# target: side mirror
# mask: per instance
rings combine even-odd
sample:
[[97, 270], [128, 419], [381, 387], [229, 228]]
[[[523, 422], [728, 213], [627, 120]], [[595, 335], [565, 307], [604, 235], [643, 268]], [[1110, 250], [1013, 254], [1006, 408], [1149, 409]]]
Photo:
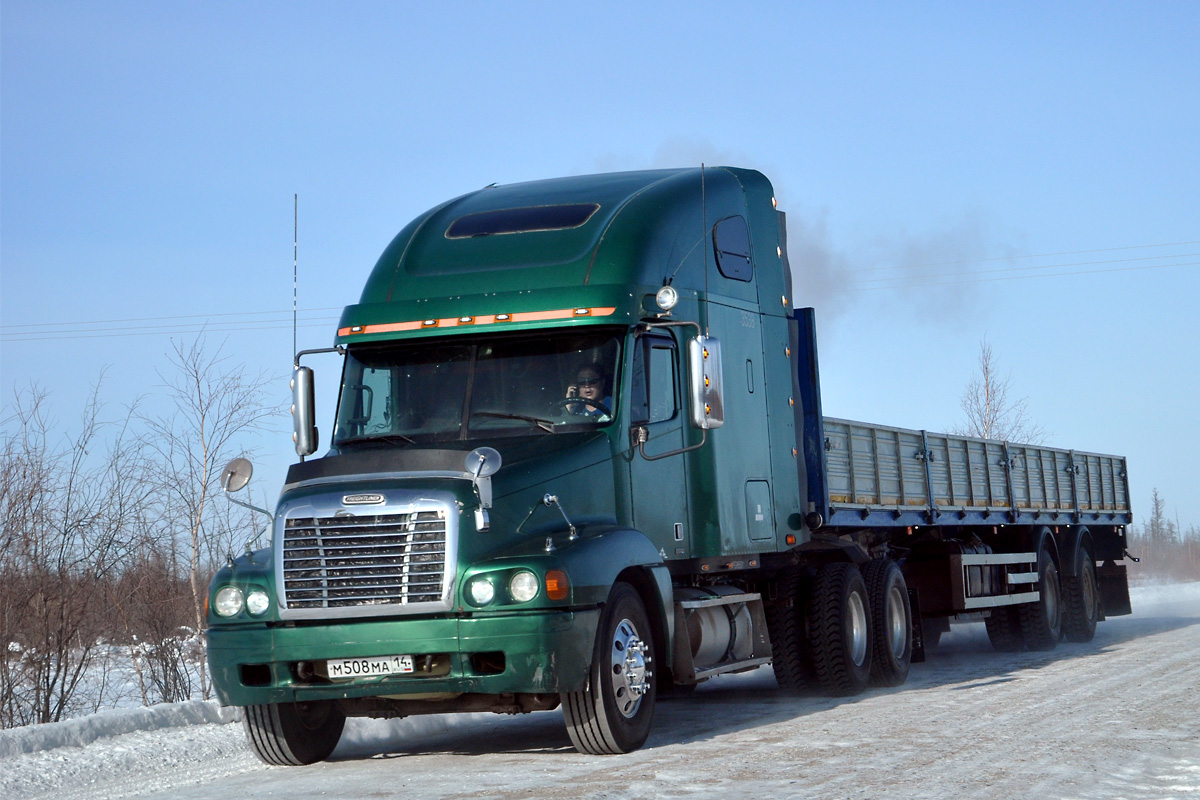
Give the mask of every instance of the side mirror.
[[705, 336], [699, 336], [689, 341], [688, 348], [691, 412], [691, 423], [694, 427], [706, 430], [722, 427], [724, 421], [722, 372], [720, 342], [715, 337]]
[[311, 368], [298, 366], [294, 368], [291, 384], [293, 399], [291, 410], [294, 428], [293, 440], [295, 444], [296, 453], [302, 458], [315, 452], [318, 446], [319, 434], [315, 422], [315, 396], [313, 372]]
[[230, 461], [223, 470], [221, 481], [225, 492], [232, 493], [239, 491], [247, 485], [252, 476], [253, 470], [251, 462], [242, 456]]

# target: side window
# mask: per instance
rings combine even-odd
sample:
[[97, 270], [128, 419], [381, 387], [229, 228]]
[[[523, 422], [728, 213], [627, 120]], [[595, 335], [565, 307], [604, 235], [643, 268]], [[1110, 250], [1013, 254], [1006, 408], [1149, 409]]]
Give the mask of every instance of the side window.
[[656, 423], [672, 419], [678, 410], [677, 383], [676, 377], [677, 365], [675, 342], [671, 337], [654, 334], [640, 336], [634, 355], [633, 375], [631, 383], [632, 403], [632, 421], [636, 424]]
[[747, 224], [743, 216], [733, 216], [718, 221], [713, 228], [713, 240], [715, 256], [718, 268], [721, 274], [728, 278], [741, 281], [750, 281], [752, 277], [752, 267], [750, 253], [750, 242]]
[[346, 376], [339, 407], [338, 436], [355, 437], [388, 431], [391, 417], [391, 374], [389, 369], [369, 367], [356, 362]]

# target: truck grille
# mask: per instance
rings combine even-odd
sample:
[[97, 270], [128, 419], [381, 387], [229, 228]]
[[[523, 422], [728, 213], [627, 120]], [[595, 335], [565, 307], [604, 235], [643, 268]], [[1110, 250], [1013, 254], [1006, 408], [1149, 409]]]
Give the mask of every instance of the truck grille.
[[299, 616], [293, 613], [326, 609], [348, 609], [350, 614], [411, 613], [425, 608], [406, 608], [414, 605], [442, 607], [447, 577], [448, 544], [451, 540], [446, 510], [441, 509], [359, 516], [345, 515], [288, 518], [284, 523], [282, 541], [282, 581], [286, 610], [283, 616]]

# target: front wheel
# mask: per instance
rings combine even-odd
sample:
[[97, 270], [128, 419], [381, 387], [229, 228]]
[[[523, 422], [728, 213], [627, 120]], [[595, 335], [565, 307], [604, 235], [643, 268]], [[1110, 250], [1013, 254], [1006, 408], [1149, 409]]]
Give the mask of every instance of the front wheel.
[[256, 755], [267, 764], [282, 766], [308, 765], [325, 759], [332, 753], [340, 738], [347, 717], [333, 701], [306, 702], [254, 705], [244, 707], [243, 725], [247, 738]]
[[648, 617], [638, 594], [629, 584], [616, 583], [602, 612], [587, 683], [582, 690], [562, 694], [563, 714], [569, 736], [576, 749], [582, 753], [598, 755], [629, 753], [640, 748], [648, 737], [652, 725], [656, 692], [652, 669], [654, 644]]

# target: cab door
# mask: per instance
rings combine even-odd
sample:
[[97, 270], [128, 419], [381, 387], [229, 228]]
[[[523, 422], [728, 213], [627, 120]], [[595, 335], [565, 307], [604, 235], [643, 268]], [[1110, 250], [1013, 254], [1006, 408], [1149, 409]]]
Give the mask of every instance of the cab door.
[[686, 528], [688, 518], [686, 456], [679, 452], [684, 446], [685, 409], [679, 346], [669, 331], [650, 331], [636, 336], [631, 361], [631, 423], [633, 428], [644, 427], [648, 437], [642, 449], [646, 457], [633, 444], [630, 454], [630, 471], [633, 524], [658, 547], [667, 560], [690, 557], [689, 533]]

